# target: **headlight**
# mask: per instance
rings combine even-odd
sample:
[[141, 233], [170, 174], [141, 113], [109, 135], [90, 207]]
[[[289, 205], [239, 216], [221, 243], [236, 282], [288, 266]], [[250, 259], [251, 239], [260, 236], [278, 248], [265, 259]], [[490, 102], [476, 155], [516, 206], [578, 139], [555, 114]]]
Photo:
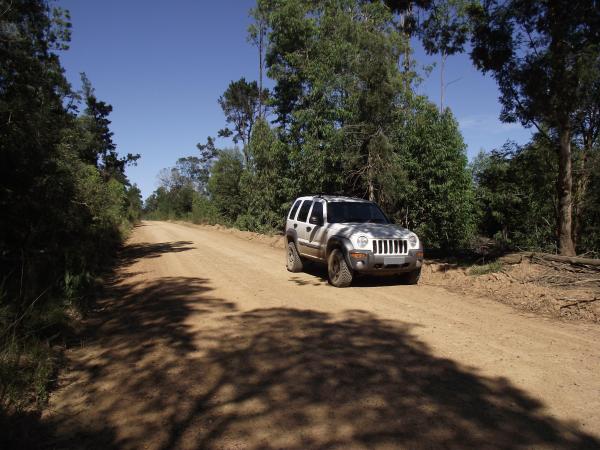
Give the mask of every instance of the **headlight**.
[[367, 237], [363, 236], [359, 236], [357, 240], [357, 243], [358, 247], [363, 248], [367, 246], [368, 245], [368, 241]]
[[418, 237], [413, 233], [411, 233], [408, 238], [409, 243], [411, 248], [417, 248], [418, 244]]

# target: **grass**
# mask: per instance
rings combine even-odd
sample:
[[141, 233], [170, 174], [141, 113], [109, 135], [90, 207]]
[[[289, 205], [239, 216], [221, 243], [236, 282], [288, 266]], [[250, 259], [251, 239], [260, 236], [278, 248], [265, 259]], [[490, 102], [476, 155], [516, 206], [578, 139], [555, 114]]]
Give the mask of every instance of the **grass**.
[[501, 262], [496, 261], [486, 264], [473, 266], [469, 269], [468, 274], [472, 276], [478, 276], [501, 271], [503, 267]]
[[27, 408], [43, 406], [47, 400], [48, 394], [48, 388], [56, 368], [52, 350], [46, 343], [36, 340], [30, 340], [26, 342], [7, 344], [0, 352], [0, 408], [10, 411], [17, 411]]

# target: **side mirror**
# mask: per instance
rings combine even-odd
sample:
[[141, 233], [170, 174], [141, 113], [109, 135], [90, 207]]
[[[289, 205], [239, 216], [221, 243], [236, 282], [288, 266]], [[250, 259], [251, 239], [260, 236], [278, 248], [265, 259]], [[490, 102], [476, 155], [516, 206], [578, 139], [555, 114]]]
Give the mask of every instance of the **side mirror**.
[[316, 226], [322, 226], [323, 224], [323, 219], [316, 216], [311, 216], [309, 220], [309, 223]]

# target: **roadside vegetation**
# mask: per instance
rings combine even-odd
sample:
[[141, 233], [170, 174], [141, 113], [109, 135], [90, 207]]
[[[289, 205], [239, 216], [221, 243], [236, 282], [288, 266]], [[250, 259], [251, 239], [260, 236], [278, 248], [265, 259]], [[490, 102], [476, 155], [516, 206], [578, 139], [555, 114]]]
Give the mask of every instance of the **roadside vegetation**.
[[[105, 268], [132, 224], [139, 219], [142, 205], [140, 190], [129, 182], [125, 174], [125, 167], [138, 159], [139, 155], [120, 156], [112, 139], [109, 116], [113, 108], [97, 98], [89, 79], [82, 73], [82, 92], [75, 92], [65, 78], [59, 59], [60, 52], [67, 51], [71, 26], [67, 12], [50, 6], [43, 0], [0, 2], [0, 6], [0, 200], [0, 423], [11, 414], [43, 406], [48, 396], [48, 387], [55, 378], [60, 352], [85, 309], [96, 276]], [[5, 433], [11, 427], [0, 425]]]
[[468, 274], [475, 276], [498, 272], [502, 270], [503, 266], [501, 262], [495, 261], [490, 263], [479, 265], [475, 265], [470, 268]]
[[[265, 232], [280, 231], [291, 200], [301, 194], [331, 192], [377, 200], [396, 222], [414, 230], [422, 237], [428, 250], [448, 252], [464, 249], [490, 254], [516, 250], [531, 250], [562, 254], [600, 256], [600, 87], [599, 12], [588, 4], [569, 5], [566, 17], [563, 2], [477, 2], [450, 0], [437, 2], [257, 0], [248, 37], [258, 47], [259, 81], [233, 80], [218, 101], [226, 117], [225, 127], [198, 147], [200, 153], [181, 159], [160, 174], [160, 186], [146, 201], [143, 212], [148, 219], [185, 219], [200, 223], [219, 223], [247, 230]], [[536, 131], [531, 142], [521, 146], [509, 141], [500, 149], [482, 152], [469, 164], [463, 139], [451, 110], [444, 106], [444, 64], [449, 56], [468, 50], [475, 66], [498, 81], [502, 106], [501, 121], [519, 123]], [[427, 71], [413, 56], [411, 45], [420, 39], [427, 52], [440, 56], [441, 94], [438, 105], [416, 92]], [[224, 149], [217, 146], [218, 138], [232, 138], [235, 148]], [[263, 88], [263, 71], [275, 83], [270, 92]]]

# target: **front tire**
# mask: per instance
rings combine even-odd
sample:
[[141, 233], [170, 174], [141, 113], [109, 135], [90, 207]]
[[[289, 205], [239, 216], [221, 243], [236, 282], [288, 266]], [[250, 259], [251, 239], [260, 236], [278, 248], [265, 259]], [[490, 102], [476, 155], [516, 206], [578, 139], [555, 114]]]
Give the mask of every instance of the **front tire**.
[[288, 271], [296, 273], [297, 272], [301, 272], [303, 269], [303, 263], [297, 250], [295, 243], [292, 241], [288, 242], [287, 251], [286, 266]]
[[346, 261], [342, 252], [338, 249], [334, 249], [330, 254], [328, 260], [328, 269], [329, 281], [333, 286], [342, 288], [350, 285], [353, 278], [353, 274]]

